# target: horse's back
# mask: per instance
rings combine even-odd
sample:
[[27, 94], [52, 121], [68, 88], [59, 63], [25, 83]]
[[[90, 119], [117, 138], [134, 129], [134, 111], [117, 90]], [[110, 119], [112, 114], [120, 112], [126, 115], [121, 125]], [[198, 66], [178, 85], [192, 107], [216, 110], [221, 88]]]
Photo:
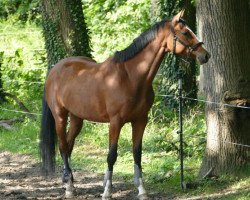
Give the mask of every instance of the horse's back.
[[98, 65], [95, 60], [92, 59], [87, 57], [82, 56], [78, 56], [76, 57], [70, 57], [63, 59], [56, 64], [52, 69], [53, 70], [65, 70], [65, 68], [72, 68], [80, 70], [86, 68], [94, 67]]
[[71, 57], [60, 60], [50, 71], [47, 80], [47, 85], [49, 81], [50, 82], [53, 83], [51, 82], [59, 83], [61, 79], [61, 81], [65, 81], [65, 79], [71, 78], [82, 71], [86, 71], [91, 70], [97, 67], [98, 66], [98, 62], [97, 64], [96, 61], [90, 58], [81, 56], [77, 56], [79, 57]]

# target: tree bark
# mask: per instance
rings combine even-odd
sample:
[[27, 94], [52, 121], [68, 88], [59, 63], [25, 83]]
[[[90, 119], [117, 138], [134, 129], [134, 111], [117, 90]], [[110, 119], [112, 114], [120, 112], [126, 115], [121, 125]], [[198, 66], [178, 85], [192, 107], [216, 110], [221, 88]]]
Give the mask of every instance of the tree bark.
[[250, 109], [237, 108], [223, 105], [228, 104], [234, 106], [244, 106], [250, 108], [250, 28], [250, 14], [248, 4], [248, 0], [243, 0], [239, 1], [231, 0], [224, 1], [218, 0], [199, 0], [197, 4], [197, 10], [198, 26], [203, 40], [208, 50], [211, 54], [211, 58], [208, 63], [204, 65], [204, 92], [207, 101], [216, 102], [220, 104], [206, 104], [207, 143], [204, 158], [200, 170], [200, 177], [204, 176], [210, 169], [213, 169], [212, 175], [220, 175], [227, 172], [231, 172], [235, 171], [249, 163], [250, 159], [249, 148], [238, 144], [250, 145]]
[[49, 68], [59, 61], [60, 59], [71, 56], [86, 56], [91, 57], [90, 50], [88, 31], [84, 18], [81, 0], [41, 0], [42, 7], [43, 27], [44, 31], [45, 45], [46, 45]]

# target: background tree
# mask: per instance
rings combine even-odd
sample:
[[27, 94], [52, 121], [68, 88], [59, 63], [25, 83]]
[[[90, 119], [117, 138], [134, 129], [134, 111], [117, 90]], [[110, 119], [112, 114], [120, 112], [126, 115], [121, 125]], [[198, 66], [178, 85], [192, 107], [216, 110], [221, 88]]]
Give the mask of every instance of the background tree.
[[212, 55], [210, 60], [204, 67], [204, 91], [206, 99], [213, 102], [219, 102], [221, 105], [211, 104], [206, 105], [207, 142], [206, 151], [200, 171], [201, 177], [212, 168], [212, 175], [220, 175], [228, 171], [234, 171], [248, 163], [249, 165], [249, 148], [242, 146], [235, 145], [235, 143], [246, 144], [250, 145], [250, 110], [224, 106], [223, 104], [237, 105], [250, 107], [250, 23], [250, 17], [249, 0], [238, 1], [232, 0], [223, 1], [219, 0], [200, 0], [198, 3], [198, 21], [200, 32], [206, 45], [208, 50]]
[[86, 56], [91, 57], [89, 41], [88, 32], [83, 13], [81, 0], [42, 0], [42, 13], [43, 23], [42, 21], [44, 31], [45, 43], [47, 52], [48, 60], [49, 67], [55, 64], [61, 59], [65, 57], [72, 56]]
[[[196, 9], [194, 3], [190, 0], [151, 0], [153, 21], [152, 24], [164, 18], [169, 18], [174, 15], [178, 13], [181, 9], [185, 8], [185, 19], [189, 27], [196, 33]], [[162, 75], [160, 79], [158, 79], [159, 83], [157, 88], [160, 94], [174, 95], [178, 95], [178, 79], [180, 66], [183, 66], [179, 58], [172, 54], [168, 54], [162, 64], [160, 70], [160, 74]], [[194, 60], [192, 60], [189, 67], [181, 70], [184, 82], [183, 86], [184, 92], [184, 96], [193, 98], [197, 98], [197, 86], [196, 82], [197, 68], [196, 64]], [[171, 96], [170, 98], [166, 97], [158, 97], [160, 102], [162, 102], [163, 106], [167, 105], [172, 108], [177, 107], [177, 102]], [[186, 102], [186, 105], [190, 105], [194, 103], [193, 101], [188, 101], [190, 102]], [[162, 113], [162, 109], [160, 109], [160, 112], [156, 112], [156, 116]]]
[[[88, 31], [85, 23], [84, 18], [81, 0], [42, 0], [42, 14], [43, 22], [42, 20], [46, 48], [47, 52], [48, 70], [55, 64], [60, 60], [66, 57], [73, 56], [91, 56], [90, 52], [90, 48], [88, 35]], [[40, 146], [41, 149], [46, 149], [46, 151], [40, 151], [43, 152], [51, 152], [48, 154], [53, 156], [52, 157], [47, 155], [47, 153], [42, 154], [41, 156], [43, 163], [54, 163], [54, 159], [55, 149], [50, 143], [55, 144], [55, 133], [50, 133], [46, 134], [50, 129], [50, 128], [45, 130], [42, 128], [50, 126], [49, 120], [52, 120], [52, 116], [44, 97], [43, 96], [42, 115], [42, 126], [41, 133], [46, 135], [45, 137], [41, 137]], [[45, 173], [52, 172], [54, 171], [53, 165], [46, 168], [46, 164], [42, 168]]]
[[26, 22], [30, 20], [31, 20], [37, 23], [40, 23], [40, 19], [39, 14], [40, 16], [39, 9], [39, 0], [17, 0], [13, 1], [5, 0], [1, 0], [0, 3], [0, 18], [5, 20], [9, 18], [10, 16], [14, 17], [14, 20], [18, 20], [22, 22]]

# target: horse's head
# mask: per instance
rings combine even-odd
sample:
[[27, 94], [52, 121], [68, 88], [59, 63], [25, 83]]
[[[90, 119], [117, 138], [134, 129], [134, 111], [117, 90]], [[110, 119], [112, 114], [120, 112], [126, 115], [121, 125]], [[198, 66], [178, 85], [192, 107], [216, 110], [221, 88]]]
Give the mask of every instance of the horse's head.
[[184, 14], [184, 10], [183, 10], [173, 17], [172, 21], [170, 23], [170, 33], [167, 39], [167, 50], [172, 52], [177, 55], [189, 56], [193, 58], [197, 59], [200, 64], [203, 64], [209, 61], [210, 55], [202, 46], [203, 42], [200, 42], [196, 36], [192, 31], [186, 24], [184, 20], [182, 18]]

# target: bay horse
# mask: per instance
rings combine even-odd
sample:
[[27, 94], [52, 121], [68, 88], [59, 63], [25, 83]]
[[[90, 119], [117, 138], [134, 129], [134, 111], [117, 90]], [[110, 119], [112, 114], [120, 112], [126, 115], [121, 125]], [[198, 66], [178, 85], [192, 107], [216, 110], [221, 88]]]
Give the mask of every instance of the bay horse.
[[[108, 167], [104, 179], [104, 191], [102, 195], [103, 200], [111, 197], [112, 193], [112, 181], [113, 167], [117, 158], [117, 151], [119, 135], [122, 127], [125, 123], [130, 122], [132, 126], [132, 134], [134, 165], [134, 182], [138, 190], [138, 199], [147, 199], [147, 194], [143, 184], [141, 160], [142, 150], [142, 141], [144, 130], [148, 121], [148, 113], [154, 101], [154, 94], [152, 83], [160, 65], [166, 53], [171, 52], [177, 55], [188, 55], [197, 59], [200, 64], [206, 63], [209, 59], [210, 55], [202, 46], [203, 43], [199, 41], [195, 35], [188, 27], [182, 18], [185, 11], [181, 11], [170, 20], [167, 19], [157, 23], [139, 36], [126, 49], [117, 52], [102, 63], [97, 63], [92, 59], [84, 57], [69, 57], [58, 62], [49, 72], [45, 85], [42, 125], [40, 139], [40, 147], [43, 169], [48, 173], [54, 170], [55, 152], [55, 136], [57, 135], [60, 153], [64, 164], [63, 176], [62, 180], [66, 185], [66, 189], [65, 198], [72, 197], [74, 192], [73, 181], [73, 176], [69, 161], [73, 148], [75, 139], [79, 133], [83, 124], [83, 120], [87, 120], [96, 122], [109, 123], [109, 150], [107, 158], [107, 163]], [[67, 132], [67, 127], [68, 117], [70, 120], [70, 125]]]

